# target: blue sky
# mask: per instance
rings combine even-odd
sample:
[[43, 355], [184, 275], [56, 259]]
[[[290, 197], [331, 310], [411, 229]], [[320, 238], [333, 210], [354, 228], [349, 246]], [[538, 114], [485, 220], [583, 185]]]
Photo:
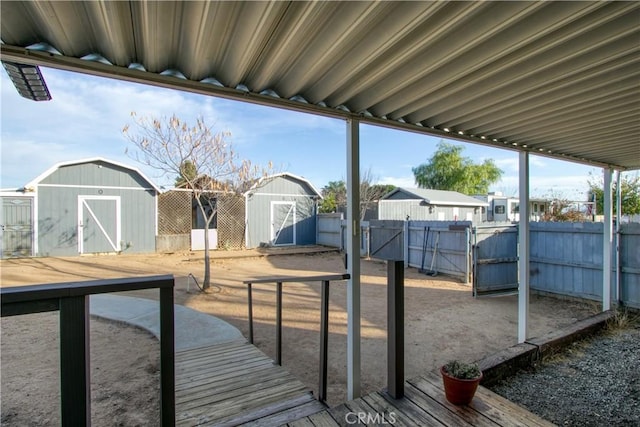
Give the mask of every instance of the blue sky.
[[[129, 121], [132, 110], [139, 115], [168, 116], [174, 113], [190, 123], [200, 115], [221, 130], [229, 131], [234, 147], [241, 157], [258, 164], [265, 164], [271, 160], [279, 170], [303, 176], [320, 189], [330, 181], [343, 179], [346, 175], [346, 126], [344, 121], [223, 99], [50, 69], [41, 69], [54, 100], [46, 102], [33, 102], [20, 97], [3, 70], [1, 74], [1, 168], [0, 187], [4, 189], [21, 187], [58, 162], [77, 160], [92, 157], [101, 157], [135, 166], [160, 186], [172, 184], [175, 177], [163, 177], [137, 163], [125, 154], [125, 148], [134, 148], [123, 136], [121, 130]], [[434, 154], [439, 138], [361, 124], [361, 170], [369, 169], [379, 183], [415, 187], [411, 168], [427, 161]], [[590, 171], [599, 176], [602, 169], [530, 155], [531, 196], [558, 194], [573, 200], [584, 200]], [[516, 196], [518, 184], [518, 156], [515, 152], [455, 142], [465, 146], [464, 155], [478, 162], [491, 157], [504, 172], [502, 179], [490, 189]]]

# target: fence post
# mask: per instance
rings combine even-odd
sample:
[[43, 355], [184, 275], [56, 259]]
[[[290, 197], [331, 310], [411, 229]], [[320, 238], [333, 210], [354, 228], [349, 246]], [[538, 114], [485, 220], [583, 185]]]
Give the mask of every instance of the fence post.
[[282, 365], [282, 286], [283, 286], [282, 282], [277, 282], [276, 308], [276, 361], [278, 365]]
[[396, 399], [401, 399], [404, 395], [404, 261], [388, 261], [387, 265], [388, 297], [388, 391], [391, 396]]
[[248, 311], [249, 333], [249, 341], [252, 345], [253, 343], [253, 319], [252, 298], [252, 285], [251, 283], [247, 283], [248, 299]]
[[321, 296], [321, 311], [320, 334], [320, 357], [318, 397], [319, 401], [324, 402], [326, 401], [327, 393], [327, 377], [328, 355], [328, 343], [329, 303], [329, 281], [322, 281]]
[[160, 289], [160, 368], [161, 382], [160, 386], [161, 390], [161, 426], [166, 427], [175, 425], [175, 347], [174, 300], [173, 287]]
[[469, 284], [471, 281], [471, 272], [470, 274], [471, 269], [470, 264], [471, 266], [471, 257], [472, 259], [471, 252], [471, 227], [467, 227], [465, 230], [466, 259], [465, 260], [465, 284]]
[[409, 246], [410, 238], [409, 234], [410, 226], [410, 221], [407, 220], [403, 222], [403, 254], [404, 266], [406, 269], [409, 265]]
[[89, 298], [86, 294], [81, 296], [67, 297], [60, 298], [60, 356], [61, 410], [61, 426], [91, 426], [90, 374], [89, 329]]

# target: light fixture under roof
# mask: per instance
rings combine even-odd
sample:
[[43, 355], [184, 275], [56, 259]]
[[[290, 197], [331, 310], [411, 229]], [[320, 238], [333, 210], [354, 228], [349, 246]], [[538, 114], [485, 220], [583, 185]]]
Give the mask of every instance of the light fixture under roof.
[[36, 101], [47, 101], [52, 99], [52, 98], [38, 66], [2, 61], [3, 65], [19, 94], [25, 98]]

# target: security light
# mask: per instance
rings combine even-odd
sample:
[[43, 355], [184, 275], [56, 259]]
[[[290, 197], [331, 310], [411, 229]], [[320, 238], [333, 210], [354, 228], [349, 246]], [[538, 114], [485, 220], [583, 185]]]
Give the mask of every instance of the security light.
[[47, 101], [52, 99], [43, 77], [38, 66], [2, 61], [4, 67], [17, 90], [20, 95], [28, 99], [36, 101]]

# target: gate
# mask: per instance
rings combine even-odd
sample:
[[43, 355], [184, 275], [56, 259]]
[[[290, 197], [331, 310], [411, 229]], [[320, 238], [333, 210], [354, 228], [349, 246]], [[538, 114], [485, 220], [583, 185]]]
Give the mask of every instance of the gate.
[[503, 226], [478, 226], [473, 228], [473, 295], [478, 296], [492, 294], [511, 294], [518, 291], [518, 227], [513, 225]]
[[10, 197], [2, 196], [2, 209], [0, 213], [0, 225], [2, 236], [2, 247], [0, 250], [0, 257], [33, 256], [33, 197]]
[[391, 260], [404, 260], [404, 221], [396, 220], [370, 220], [369, 224], [370, 252], [369, 256], [380, 259]]

